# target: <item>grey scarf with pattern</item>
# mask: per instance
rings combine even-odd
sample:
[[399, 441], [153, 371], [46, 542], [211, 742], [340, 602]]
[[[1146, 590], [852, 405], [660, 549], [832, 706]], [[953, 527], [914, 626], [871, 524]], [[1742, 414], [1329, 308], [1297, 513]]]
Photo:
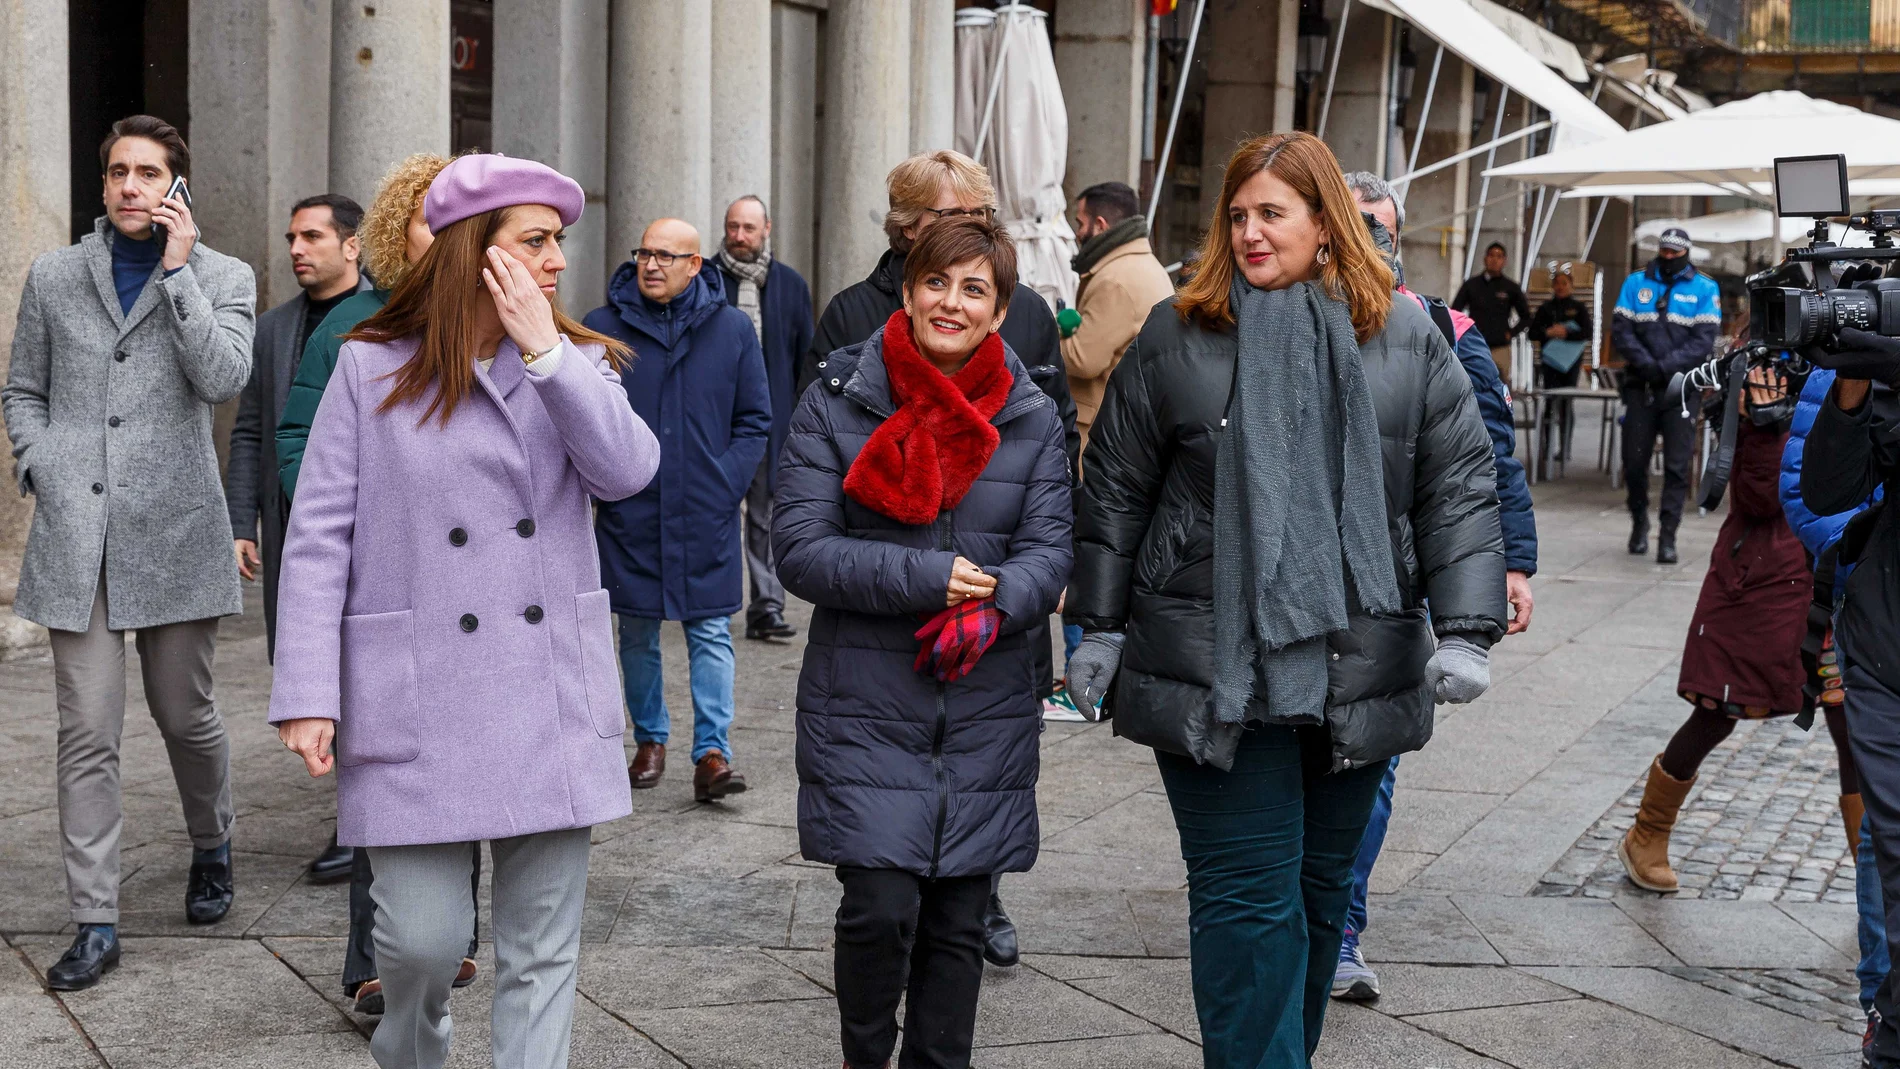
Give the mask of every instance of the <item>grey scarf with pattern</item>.
[[1328, 682], [1325, 635], [1345, 628], [1350, 612], [1395, 612], [1400, 605], [1388, 531], [1378, 426], [1348, 308], [1310, 282], [1275, 291], [1259, 290], [1237, 276], [1231, 291], [1239, 348], [1227, 425], [1217, 449], [1213, 527], [1215, 650], [1211, 711], [1219, 724], [1241, 724], [1249, 718], [1249, 703], [1258, 700], [1269, 723], [1313, 723], [1322, 720]]
[[734, 258], [723, 246], [714, 258], [719, 266], [739, 279], [738, 291], [730, 302], [746, 314], [751, 321], [756, 334], [762, 345], [764, 341], [761, 308], [761, 294], [772, 262], [769, 249], [763, 249], [756, 260], [746, 261]]

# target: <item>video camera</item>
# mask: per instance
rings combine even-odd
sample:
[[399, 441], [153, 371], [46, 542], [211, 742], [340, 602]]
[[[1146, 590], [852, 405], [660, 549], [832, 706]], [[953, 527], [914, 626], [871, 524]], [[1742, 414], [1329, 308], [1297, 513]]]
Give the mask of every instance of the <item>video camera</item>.
[[[1737, 421], [1730, 416], [1750, 370], [1773, 368], [1788, 386], [1788, 410], [1812, 366], [1802, 351], [1811, 345], [1832, 350], [1843, 327], [1900, 338], [1900, 278], [1883, 278], [1882, 264], [1900, 260], [1892, 233], [1900, 230], [1900, 209], [1851, 214], [1846, 156], [1834, 154], [1774, 159], [1776, 218], [1805, 217], [1815, 220], [1808, 246], [1789, 249], [1781, 262], [1746, 279], [1750, 305], [1749, 336], [1745, 344], [1676, 376], [1667, 389], [1688, 414], [1687, 390], [1715, 391], [1708, 408], [1722, 427], [1719, 447], [1709, 455], [1703, 475], [1703, 511], [1715, 509], [1724, 494], [1733, 456]], [[1829, 219], [1844, 218], [1848, 227], [1872, 233], [1871, 247], [1843, 247], [1833, 242]]]
[[[1809, 246], [1789, 250], [1781, 264], [1748, 278], [1752, 339], [1772, 348], [1796, 349], [1815, 343], [1830, 345], [1844, 326], [1889, 336], [1900, 336], [1900, 278], [1863, 278], [1842, 288], [1832, 288], [1844, 282], [1840, 269], [1900, 260], [1891, 232], [1900, 230], [1900, 210], [1873, 211], [1860, 215], [1850, 215], [1846, 157], [1835, 155], [1777, 158], [1774, 162], [1777, 217], [1810, 217], [1816, 221]], [[1844, 248], [1830, 241], [1829, 217], [1846, 217], [1848, 227], [1872, 232], [1872, 248]], [[1785, 285], [1790, 281], [1802, 281], [1806, 285]]]

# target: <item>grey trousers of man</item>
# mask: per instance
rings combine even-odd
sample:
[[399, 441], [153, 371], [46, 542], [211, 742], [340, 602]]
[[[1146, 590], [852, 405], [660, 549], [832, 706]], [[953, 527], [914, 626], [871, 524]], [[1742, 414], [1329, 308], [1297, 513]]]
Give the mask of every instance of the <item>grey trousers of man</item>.
[[770, 477], [776, 458], [768, 456], [762, 463], [745, 497], [745, 552], [750, 585], [750, 598], [746, 614], [748, 624], [756, 625], [768, 617], [783, 613], [785, 592], [778, 578], [771, 543], [773, 500]]
[[[119, 915], [120, 842], [123, 820], [120, 761], [126, 699], [125, 632], [109, 630], [105, 585], [100, 581], [86, 632], [51, 630], [58, 717], [56, 772], [60, 821], [72, 919], [77, 924], [117, 924]], [[193, 847], [208, 850], [229, 841], [234, 820], [228, 737], [214, 703], [212, 670], [218, 623], [214, 618], [141, 629], [135, 634], [146, 700], [166, 747]]]
[[[565, 1069], [568, 1063], [591, 829], [583, 828], [492, 840], [492, 931], [496, 956], [495, 991], [491, 1014], [492, 1060], [499, 1069]], [[375, 877], [370, 891], [375, 904], [374, 951], [385, 1000], [385, 1013], [371, 1040], [371, 1052], [380, 1069], [439, 1069], [448, 1057], [452, 1028], [449, 1006], [452, 983], [462, 962], [476, 909], [466, 889], [475, 842], [368, 848]]]

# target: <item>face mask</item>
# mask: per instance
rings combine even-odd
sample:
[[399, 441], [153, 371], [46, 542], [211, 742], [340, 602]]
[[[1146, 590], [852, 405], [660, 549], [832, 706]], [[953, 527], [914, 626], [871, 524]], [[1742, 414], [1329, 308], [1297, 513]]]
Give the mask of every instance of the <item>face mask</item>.
[[1688, 263], [1688, 257], [1684, 256], [1673, 258], [1665, 258], [1659, 256], [1657, 261], [1659, 266], [1659, 272], [1665, 277], [1673, 277], [1681, 273]]

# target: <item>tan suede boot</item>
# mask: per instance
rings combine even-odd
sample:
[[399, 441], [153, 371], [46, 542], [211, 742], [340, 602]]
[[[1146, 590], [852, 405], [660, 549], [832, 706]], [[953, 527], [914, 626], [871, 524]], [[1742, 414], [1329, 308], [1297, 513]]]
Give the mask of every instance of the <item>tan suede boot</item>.
[[1696, 779], [1677, 780], [1662, 769], [1659, 756], [1652, 764], [1634, 825], [1618, 845], [1618, 855], [1631, 881], [1644, 889], [1661, 892], [1675, 892], [1678, 888], [1678, 880], [1669, 863], [1668, 852], [1669, 837], [1681, 806]]
[[1856, 793], [1840, 795], [1840, 809], [1848, 843], [1848, 858], [1857, 858], [1864, 808], [1861, 795]]

